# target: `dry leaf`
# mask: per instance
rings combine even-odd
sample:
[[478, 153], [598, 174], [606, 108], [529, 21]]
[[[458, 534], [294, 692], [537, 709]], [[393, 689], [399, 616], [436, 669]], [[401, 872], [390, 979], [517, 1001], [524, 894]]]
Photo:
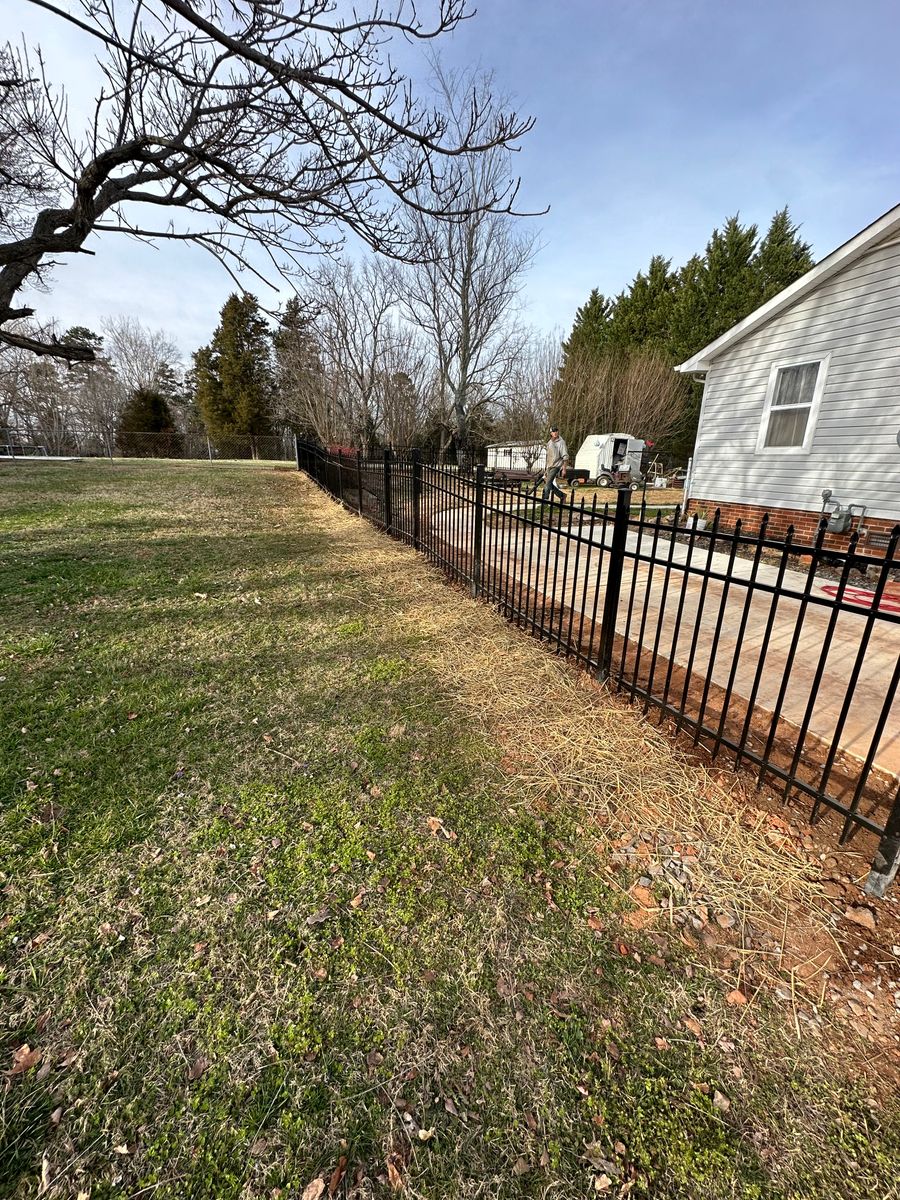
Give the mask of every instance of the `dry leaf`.
[[588, 918], [587, 923], [592, 930], [599, 932], [603, 931], [603, 924], [597, 916], [591, 914]]
[[687, 1016], [682, 1019], [682, 1024], [686, 1030], [690, 1032], [700, 1040], [703, 1032], [700, 1022], [695, 1018], [691, 1016]]
[[387, 1173], [390, 1186], [393, 1191], [398, 1192], [405, 1190], [405, 1185], [402, 1177], [396, 1166], [392, 1161], [388, 1160], [387, 1165]]
[[512, 1169], [515, 1176], [521, 1176], [529, 1172], [531, 1168], [526, 1158], [520, 1156], [516, 1161]]
[[655, 1037], [654, 1040], [656, 1048], [662, 1051], [669, 1049], [669, 1043], [665, 1037]]
[[722, 1093], [716, 1090], [713, 1096], [713, 1103], [716, 1108], [723, 1112], [728, 1112], [731, 1106], [730, 1100]]
[[357, 909], [362, 905], [366, 890], [364, 887], [349, 901], [351, 908]]
[[434, 816], [427, 817], [427, 823], [431, 832], [435, 837], [439, 832], [447, 841], [453, 841], [457, 840], [457, 834], [452, 830], [446, 827], [441, 819]]
[[610, 1177], [604, 1173], [596, 1177], [594, 1181], [594, 1188], [598, 1193], [607, 1191], [612, 1185], [612, 1181]]
[[406, 728], [404, 724], [394, 724], [389, 731], [389, 737], [394, 740], [403, 736]]
[[331, 914], [328, 907], [324, 907], [306, 918], [306, 924], [311, 927], [323, 923], [328, 920]]
[[725, 998], [728, 1005], [735, 1006], [742, 1006], [747, 1004], [747, 998], [745, 994], [738, 989], [734, 989], [727, 993]]
[[200, 907], [207, 905], [211, 899], [211, 894], [206, 894], [195, 899], [195, 906]]
[[419, 1140], [423, 1142], [427, 1142], [434, 1138], [435, 1134], [435, 1129], [433, 1128], [420, 1128], [417, 1135]]
[[368, 860], [374, 862], [376, 858], [376, 854], [371, 850], [366, 850], [366, 856]]
[[326, 1186], [325, 1181], [321, 1178], [316, 1178], [307, 1184], [302, 1194], [301, 1200], [318, 1200], [324, 1194]]
[[187, 1077], [189, 1081], [193, 1081], [199, 1078], [209, 1067], [209, 1061], [202, 1057], [195, 1060], [188, 1072]]
[[337, 1165], [331, 1175], [328, 1186], [328, 1193], [329, 1197], [333, 1197], [338, 1189], [346, 1172], [347, 1160], [347, 1156], [341, 1156]]
[[60, 1106], [53, 1110], [50, 1116], [51, 1125], [55, 1128], [59, 1126], [63, 1113], [63, 1108]]
[[40, 1062], [42, 1057], [42, 1052], [38, 1049], [33, 1050], [26, 1044], [16, 1049], [13, 1053], [12, 1067], [8, 1073], [11, 1076], [21, 1074], [30, 1069]]
[[114, 1147], [114, 1152], [122, 1156], [130, 1156], [130, 1151], [127, 1145], [123, 1143]]
[[383, 1055], [378, 1050], [371, 1050], [366, 1057], [366, 1061], [367, 1067], [371, 1070], [376, 1068], [383, 1063], [384, 1059]]

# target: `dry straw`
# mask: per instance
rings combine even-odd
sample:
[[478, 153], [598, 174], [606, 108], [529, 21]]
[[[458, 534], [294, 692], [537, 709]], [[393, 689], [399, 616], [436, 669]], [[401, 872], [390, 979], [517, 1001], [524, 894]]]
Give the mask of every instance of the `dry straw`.
[[398, 621], [422, 635], [417, 658], [439, 679], [448, 699], [463, 708], [487, 739], [499, 747], [506, 776], [505, 801], [538, 805], [573, 804], [591, 821], [593, 837], [606, 843], [614, 857], [640, 843], [634, 866], [659, 865], [659, 859], [677, 852], [690, 877], [683, 903], [689, 907], [700, 897], [712, 915], [731, 916], [738, 926], [781, 931], [786, 906], [805, 906], [822, 893], [810, 875], [809, 857], [798, 852], [797, 839], [786, 835], [787, 824], [747, 802], [741, 781], [727, 771], [709, 769], [676, 746], [673, 739], [621, 699], [596, 686], [585, 672], [574, 669], [484, 604], [472, 602], [446, 584], [421, 558], [329, 505], [323, 505], [349, 560], [389, 578]]

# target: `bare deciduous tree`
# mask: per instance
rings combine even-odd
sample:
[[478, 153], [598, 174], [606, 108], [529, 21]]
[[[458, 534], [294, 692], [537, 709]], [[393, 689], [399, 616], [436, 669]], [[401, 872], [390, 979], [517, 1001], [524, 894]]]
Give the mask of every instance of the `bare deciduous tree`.
[[[55, 20], [70, 24], [95, 40], [105, 81], [87, 130], [71, 129], [65, 94], [48, 79], [41, 53], [6, 50], [7, 67], [0, 82], [0, 139], [5, 161], [19, 164], [11, 175], [0, 175], [0, 210], [7, 211], [24, 183], [31, 198], [51, 194], [24, 228], [3, 228], [0, 243], [0, 342], [73, 360], [91, 360], [93, 349], [28, 335], [14, 322], [33, 313], [17, 295], [58, 257], [88, 252], [85, 243], [95, 233], [189, 242], [207, 249], [229, 267], [256, 270], [248, 245], [255, 243], [278, 270], [295, 268], [305, 252], [333, 245], [349, 229], [378, 251], [399, 257], [410, 253], [408, 230], [399, 216], [406, 207], [448, 221], [451, 227], [473, 213], [509, 210], [516, 187], [499, 169], [479, 174], [474, 165], [481, 155], [519, 140], [532, 122], [498, 110], [483, 91], [473, 94], [452, 120], [420, 103], [385, 48], [391, 40], [424, 41], [452, 31], [466, 15], [465, 0], [434, 0], [435, 14], [430, 26], [403, 0], [390, 7], [375, 0], [341, 18], [326, 0], [295, 0], [291, 5], [248, 0], [30, 0]], [[469, 188], [469, 171], [480, 177], [477, 194]], [[460, 163], [459, 171], [442, 171], [442, 161]]]
[[670, 436], [679, 426], [684, 416], [689, 384], [673, 370], [670, 359], [655, 351], [638, 349], [600, 357], [589, 353], [567, 358], [565, 380], [560, 380], [554, 388], [550, 415], [564, 432], [569, 446], [576, 449], [587, 436], [598, 433], [626, 432], [638, 437], [658, 442]]
[[[558, 333], [542, 334], [535, 331], [522, 342], [512, 366], [505, 390], [499, 401], [499, 417], [496, 427], [496, 438], [525, 443], [532, 447], [541, 447], [546, 440], [553, 387], [557, 379], [562, 355], [561, 339]], [[530, 452], [525, 455], [529, 471], [536, 464], [539, 454]]]
[[[523, 338], [513, 319], [524, 275], [536, 251], [536, 239], [512, 213], [496, 211], [490, 200], [510, 174], [510, 151], [500, 143], [478, 157], [452, 161], [443, 168], [443, 186], [471, 197], [472, 211], [456, 223], [437, 220], [426, 209], [427, 188], [419, 188], [420, 206], [407, 212], [410, 233], [418, 246], [417, 261], [404, 269], [403, 301], [408, 316], [428, 337], [436, 363], [443, 418], [461, 445], [469, 440], [474, 419], [497, 400], [506, 386]], [[459, 137], [465, 129], [470, 98], [475, 95], [480, 111], [492, 111], [492, 81], [490, 75], [445, 72], [435, 63], [436, 85], [451, 128]]]
[[382, 423], [382, 383], [391, 366], [390, 350], [396, 335], [397, 276], [393, 264], [383, 259], [370, 257], [357, 266], [345, 259], [323, 263], [303, 293], [307, 310], [315, 313], [314, 328], [327, 382], [330, 441], [339, 429], [339, 440], [349, 440], [358, 446], [371, 446]]
[[130, 394], [141, 389], [167, 391], [174, 384], [179, 365], [180, 354], [176, 345], [163, 330], [151, 330], [133, 316], [119, 316], [105, 320], [103, 324], [105, 350], [114, 367], [124, 392]]

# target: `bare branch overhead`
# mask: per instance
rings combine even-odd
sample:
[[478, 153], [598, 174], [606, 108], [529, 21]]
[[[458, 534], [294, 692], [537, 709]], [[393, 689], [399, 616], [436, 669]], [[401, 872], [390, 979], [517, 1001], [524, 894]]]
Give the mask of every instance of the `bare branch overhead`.
[[[532, 124], [477, 90], [449, 121], [445, 107], [422, 101], [389, 54], [392, 40], [430, 41], [452, 31], [467, 16], [465, 0], [434, 0], [430, 20], [402, 0], [388, 7], [376, 0], [340, 19], [331, 0], [297, 0], [289, 6], [245, 0], [89, 0], [28, 0], [51, 21], [67, 23], [95, 40], [103, 82], [85, 126], [73, 129], [64, 90], [50, 77], [39, 49], [5, 48], [0, 58], [0, 344], [21, 344], [10, 328], [20, 291], [46, 279], [48, 264], [82, 251], [91, 234], [186, 240], [231, 263], [234, 272], [252, 268], [251, 243], [282, 273], [297, 271], [308, 253], [333, 250], [350, 231], [381, 254], [406, 260], [420, 252], [403, 213], [413, 210], [439, 222], [462, 223], [476, 213], [510, 212], [519, 186], [509, 172], [494, 173], [476, 195], [469, 186], [477, 160], [497, 147], [513, 148]], [[145, 219], [148, 208], [170, 210], [169, 222]], [[448, 171], [446, 162], [467, 163], [466, 170]], [[56, 355], [58, 348], [50, 342], [37, 352]]]

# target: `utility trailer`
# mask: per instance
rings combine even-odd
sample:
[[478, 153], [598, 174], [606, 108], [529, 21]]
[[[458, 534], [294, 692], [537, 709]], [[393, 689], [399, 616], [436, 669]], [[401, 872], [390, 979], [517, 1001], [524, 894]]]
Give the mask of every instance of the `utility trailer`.
[[592, 434], [585, 439], [575, 457], [574, 468], [568, 472], [570, 478], [602, 487], [614, 487], [628, 485], [635, 491], [643, 480], [642, 459], [647, 443], [626, 433]]

